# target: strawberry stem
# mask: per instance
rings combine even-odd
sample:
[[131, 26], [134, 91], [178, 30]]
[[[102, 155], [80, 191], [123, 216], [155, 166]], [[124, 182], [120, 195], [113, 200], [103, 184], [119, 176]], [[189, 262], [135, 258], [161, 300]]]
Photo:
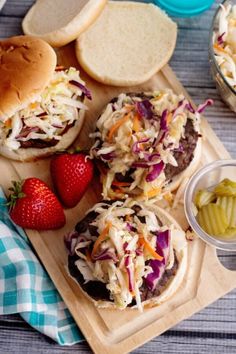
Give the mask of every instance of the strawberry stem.
[[9, 188], [9, 191], [11, 191], [11, 194], [9, 195], [7, 205], [8, 205], [10, 210], [13, 209], [18, 199], [25, 197], [25, 195], [22, 191], [22, 188], [24, 181], [22, 180], [18, 181], [12, 181], [12, 184], [13, 186]]

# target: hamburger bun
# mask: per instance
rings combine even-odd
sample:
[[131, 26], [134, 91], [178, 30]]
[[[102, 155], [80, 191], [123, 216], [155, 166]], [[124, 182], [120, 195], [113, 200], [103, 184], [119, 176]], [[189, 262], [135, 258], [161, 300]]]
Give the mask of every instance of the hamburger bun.
[[[165, 269], [154, 290], [147, 294], [147, 285], [144, 280], [139, 289], [142, 302], [141, 300], [142, 307], [151, 307], [159, 305], [172, 297], [182, 284], [187, 268], [187, 260], [188, 254], [187, 243], [184, 232], [176, 221], [164, 210], [157, 206], [143, 203], [139, 203], [138, 205], [140, 209], [154, 213], [157, 219], [159, 224], [171, 230], [171, 237], [169, 247], [169, 255], [166, 260]], [[91, 280], [85, 279], [86, 272], [82, 271], [76, 266], [76, 261], [80, 258], [76, 255], [73, 256], [69, 255], [68, 260], [68, 272], [72, 279], [77, 281], [81, 289], [87, 298], [100, 308], [126, 309], [131, 308], [137, 308], [137, 304], [131, 303], [121, 308], [113, 301], [105, 298], [109, 296], [110, 291], [105, 289], [105, 285], [97, 279]], [[78, 223], [75, 230], [79, 230], [82, 226], [84, 230], [88, 228], [89, 223], [96, 221], [96, 217], [91, 213], [102, 203], [106, 203], [106, 200], [93, 207], [89, 212], [85, 218]], [[76, 247], [75, 233], [70, 233], [71, 241], [66, 240], [66, 243], [69, 249], [73, 242], [74, 250]], [[175, 260], [171, 260], [172, 256]], [[135, 237], [134, 233], [132, 236]], [[93, 286], [93, 281], [95, 282]]]
[[99, 82], [106, 84], [118, 86], [126, 86], [137, 85], [146, 81], [150, 78], [168, 62], [175, 48], [177, 33], [177, 26], [166, 14], [155, 5], [143, 3], [123, 1], [109, 1], [103, 12], [92, 26], [87, 29], [77, 40], [76, 45], [76, 53], [78, 61], [84, 70], [93, 78]]
[[4, 121], [21, 109], [25, 107], [35, 99], [44, 90], [52, 76], [55, 69], [57, 60], [54, 50], [45, 42], [43, 40], [28, 36], [16, 36], [5, 40], [0, 41], [0, 56], [1, 60], [0, 71], [0, 75], [1, 79], [0, 84], [0, 120]]
[[22, 27], [25, 34], [36, 36], [44, 40], [54, 47], [59, 47], [67, 44], [75, 39], [93, 23], [100, 14], [106, 4], [107, 0], [69, 0], [65, 1], [61, 0], [37, 0], [35, 4], [31, 8], [26, 15], [22, 23]]

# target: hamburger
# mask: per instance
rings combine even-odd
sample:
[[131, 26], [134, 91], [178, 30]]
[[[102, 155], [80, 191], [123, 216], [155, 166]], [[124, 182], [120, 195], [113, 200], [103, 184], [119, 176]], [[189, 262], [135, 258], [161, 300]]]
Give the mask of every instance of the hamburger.
[[79, 75], [79, 71], [74, 68], [56, 67], [56, 55], [53, 49], [47, 43], [40, 39], [28, 36], [16, 36], [0, 42], [0, 54], [1, 60], [0, 73], [1, 77], [0, 88], [0, 154], [11, 159], [25, 161], [49, 155], [59, 150], [67, 148], [74, 140], [82, 127], [86, 106], [84, 102], [85, 97], [91, 99], [91, 95]]
[[147, 93], [122, 93], [108, 104], [96, 122], [96, 131], [90, 136], [96, 139], [89, 155], [97, 160], [103, 186], [103, 198], [124, 198], [129, 196], [141, 199], [161, 198], [166, 193], [175, 190], [179, 185], [185, 176], [191, 175], [197, 167], [201, 157], [201, 145], [200, 114], [207, 104], [212, 104], [211, 99], [195, 110], [187, 99], [182, 95], [176, 95], [170, 89]]
[[120, 309], [131, 307], [138, 308], [141, 312], [145, 306], [149, 307], [157, 305], [169, 299], [177, 290], [181, 284], [186, 270], [187, 262], [187, 244], [185, 233], [171, 216], [164, 210], [156, 206], [149, 206], [144, 203], [139, 203], [131, 199], [124, 201], [103, 201], [96, 204], [76, 226], [72, 232], [65, 236], [65, 242], [69, 252], [68, 259], [68, 271], [71, 276], [79, 285], [88, 298], [94, 302], [96, 306]]

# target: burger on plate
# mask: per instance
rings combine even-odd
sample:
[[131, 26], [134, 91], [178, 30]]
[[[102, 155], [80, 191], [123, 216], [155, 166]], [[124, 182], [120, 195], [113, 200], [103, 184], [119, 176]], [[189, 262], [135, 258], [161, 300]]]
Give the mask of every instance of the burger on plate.
[[171, 216], [161, 208], [138, 203], [130, 198], [125, 201], [103, 201], [95, 205], [77, 225], [74, 230], [65, 237], [65, 242], [69, 251], [68, 262], [68, 269], [70, 274], [78, 283], [88, 298], [94, 302], [96, 306], [123, 309], [130, 307], [134, 307], [142, 311], [145, 306], [151, 307], [159, 304], [167, 300], [177, 291], [183, 280], [187, 265], [187, 244], [185, 233]]
[[187, 99], [182, 95], [176, 95], [170, 90], [164, 90], [150, 93], [122, 93], [107, 105], [97, 121], [95, 133], [90, 135], [96, 139], [89, 155], [98, 161], [98, 165], [101, 171], [104, 198], [123, 198], [127, 196], [138, 197], [145, 200], [160, 197], [163, 192], [175, 190], [179, 185], [185, 176], [191, 175], [196, 168], [201, 158], [201, 147], [200, 114], [207, 104], [212, 104], [211, 99], [195, 110]]
[[74, 68], [66, 68], [56, 66], [57, 59], [54, 51], [47, 43], [40, 39], [28, 36], [16, 36], [0, 42], [0, 55], [1, 59], [0, 74], [1, 78], [0, 85], [0, 154], [11, 159], [25, 161], [49, 155], [56, 151], [67, 148], [74, 141], [82, 126], [86, 107], [84, 103], [85, 96], [91, 100], [91, 95], [79, 75], [79, 71]]

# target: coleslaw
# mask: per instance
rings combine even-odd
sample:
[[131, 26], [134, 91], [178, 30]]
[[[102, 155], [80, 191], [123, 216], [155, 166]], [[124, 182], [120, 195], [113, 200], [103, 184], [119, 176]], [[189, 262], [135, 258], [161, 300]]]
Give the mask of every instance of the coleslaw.
[[220, 4], [221, 9], [219, 13], [218, 22], [218, 29], [213, 34], [213, 47], [215, 59], [223, 75], [231, 87], [236, 88], [236, 5], [227, 4], [225, 5]]
[[87, 108], [83, 102], [84, 95], [91, 99], [91, 95], [79, 75], [79, 71], [71, 67], [65, 70], [61, 68], [56, 69], [50, 82], [41, 95], [36, 98], [36, 100], [17, 112], [11, 117], [4, 122], [1, 122], [0, 137], [0, 144], [6, 145], [10, 149], [15, 150], [19, 149], [26, 141], [33, 140], [53, 141], [56, 143], [61, 139], [63, 135], [69, 127], [73, 126], [78, 118], [78, 110], [86, 110]]

